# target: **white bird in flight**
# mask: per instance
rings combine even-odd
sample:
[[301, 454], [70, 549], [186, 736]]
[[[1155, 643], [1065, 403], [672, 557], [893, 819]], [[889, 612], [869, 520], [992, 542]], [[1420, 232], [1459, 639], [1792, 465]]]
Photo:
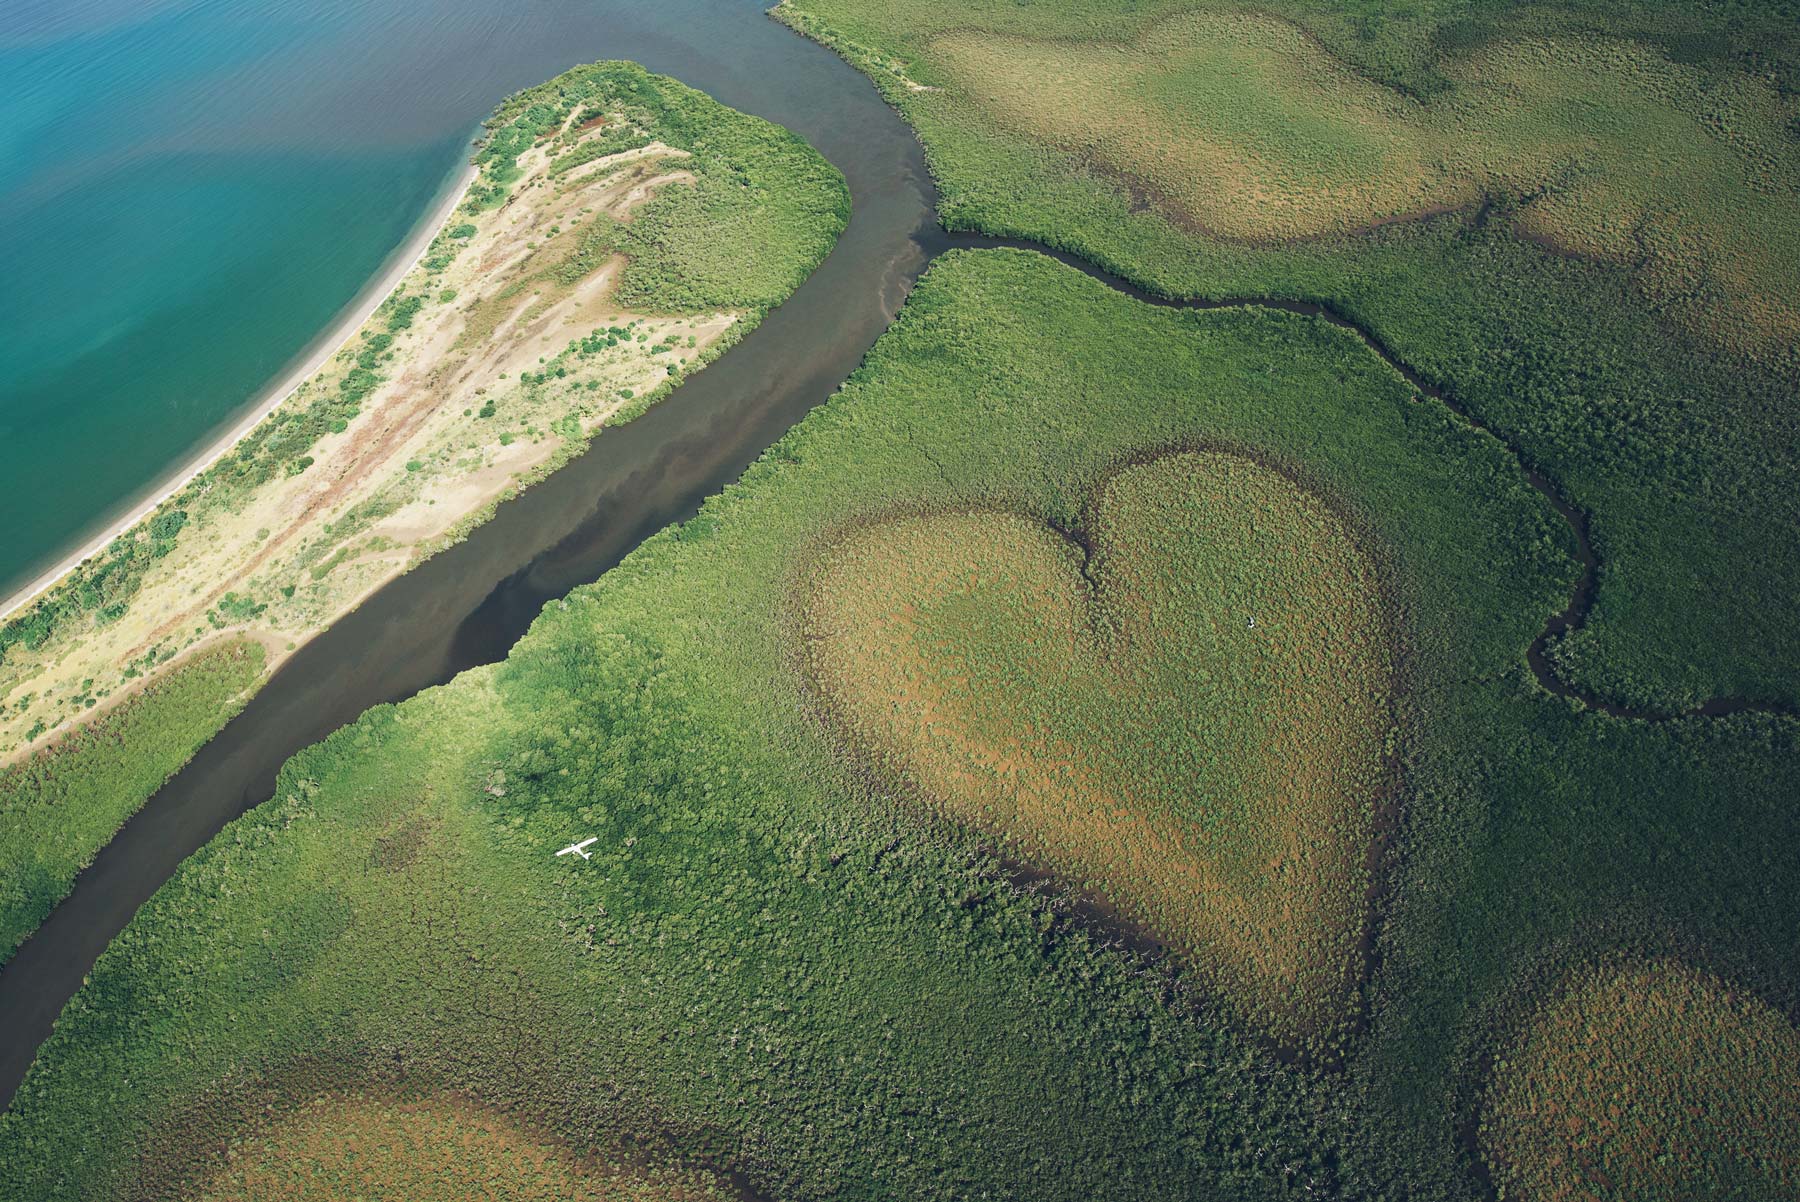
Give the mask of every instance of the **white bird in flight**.
[[585, 849], [597, 841], [597, 837], [591, 837], [577, 843], [573, 843], [554, 853], [558, 857], [572, 854], [578, 855], [585, 860], [591, 858], [591, 854]]

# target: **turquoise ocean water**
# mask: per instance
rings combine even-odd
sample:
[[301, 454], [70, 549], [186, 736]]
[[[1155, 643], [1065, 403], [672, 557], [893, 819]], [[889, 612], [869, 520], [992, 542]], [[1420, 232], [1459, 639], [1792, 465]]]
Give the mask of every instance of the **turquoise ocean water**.
[[543, 0], [12, 0], [0, 5], [0, 596], [27, 580], [125, 510], [219, 432], [351, 302], [401, 244], [459, 169], [472, 131], [500, 97], [580, 62], [621, 55], [654, 61], [669, 29], [683, 42], [710, 19], [728, 45], [730, 27], [768, 24], [754, 5]]

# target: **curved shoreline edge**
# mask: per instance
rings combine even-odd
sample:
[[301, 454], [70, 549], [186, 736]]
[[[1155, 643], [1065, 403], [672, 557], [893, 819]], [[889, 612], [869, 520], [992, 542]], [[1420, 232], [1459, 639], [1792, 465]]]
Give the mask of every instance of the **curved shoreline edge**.
[[149, 494], [74, 550], [0, 602], [0, 622], [13, 615], [59, 585], [65, 578], [145, 519], [223, 457], [287, 401], [301, 385], [325, 366], [388, 298], [425, 255], [439, 231], [448, 223], [476, 178], [477, 167], [466, 157], [459, 172], [448, 178], [433, 206], [423, 214], [406, 240], [388, 254], [387, 266], [369, 279], [335, 319], [311, 339], [283, 371], [255, 394], [248, 409], [223, 433], [207, 442], [194, 456], [150, 488]]

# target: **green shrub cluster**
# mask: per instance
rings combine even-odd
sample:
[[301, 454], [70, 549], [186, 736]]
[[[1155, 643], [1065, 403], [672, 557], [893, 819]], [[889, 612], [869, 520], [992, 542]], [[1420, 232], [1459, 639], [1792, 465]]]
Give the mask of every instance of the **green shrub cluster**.
[[259, 643], [237, 642], [199, 653], [96, 720], [84, 724], [17, 764], [0, 771], [0, 924], [0, 963], [4, 962], [67, 893], [75, 877], [147, 796], [181, 765], [229, 719], [244, 695], [261, 678], [264, 653]]
[[770, 124], [722, 107], [703, 94], [629, 63], [609, 62], [578, 68], [504, 102], [488, 125], [485, 143], [477, 158], [482, 172], [470, 195], [478, 208], [497, 204], [518, 171], [517, 158], [587, 114], [615, 115], [617, 124], [597, 136], [551, 148], [553, 178], [597, 158], [657, 141], [688, 154], [680, 165], [696, 177], [691, 187], [665, 187], [609, 239], [610, 223], [594, 223], [588, 233], [600, 255], [617, 248], [630, 259], [615, 295], [620, 305], [656, 312], [688, 312], [733, 308], [759, 316], [795, 289], [833, 244], [849, 217], [848, 195], [836, 170], [795, 135]]
[[560, 283], [567, 285], [574, 284], [597, 269], [618, 250], [619, 226], [608, 217], [594, 217], [585, 224], [574, 252], [553, 269], [552, 276]]
[[14, 645], [33, 652], [84, 615], [95, 621], [112, 620], [123, 614], [150, 564], [173, 551], [176, 539], [188, 519], [188, 511], [177, 504], [162, 507], [148, 523], [113, 540], [99, 555], [72, 574], [70, 580], [33, 602], [0, 625], [0, 663]]
[[329, 388], [323, 389], [306, 406], [284, 405], [253, 429], [206, 474], [219, 495], [208, 503], [226, 505], [284, 470], [292, 474], [311, 464], [311, 458], [305, 455], [326, 433], [342, 433], [361, 412], [361, 405], [385, 379], [379, 368], [393, 357], [394, 336], [409, 327], [425, 302], [422, 295], [397, 292], [376, 312], [385, 332], [361, 331], [360, 343], [348, 358], [349, 365]]
[[576, 167], [603, 157], [645, 147], [650, 144], [651, 137], [633, 126], [620, 126], [598, 137], [586, 138], [566, 153], [559, 155], [552, 163], [550, 173], [553, 178], [562, 175]]

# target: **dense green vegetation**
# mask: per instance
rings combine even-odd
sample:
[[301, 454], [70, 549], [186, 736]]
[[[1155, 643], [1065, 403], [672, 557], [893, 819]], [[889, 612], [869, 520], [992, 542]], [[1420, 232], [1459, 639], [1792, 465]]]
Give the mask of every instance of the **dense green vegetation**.
[[[597, 157], [660, 142], [688, 155], [679, 165], [696, 177], [690, 187], [664, 189], [614, 233], [628, 263], [616, 294], [619, 305], [638, 311], [688, 313], [724, 309], [748, 311], [747, 327], [792, 292], [830, 251], [849, 216], [848, 196], [839, 173], [798, 137], [780, 127], [721, 106], [705, 94], [626, 62], [603, 62], [576, 69], [516, 95], [498, 107], [476, 160], [482, 168], [468, 204], [477, 210], [497, 204], [518, 172], [517, 156], [551, 138], [554, 172], [560, 174]], [[601, 121], [606, 135], [577, 143], [572, 136], [590, 121]]]
[[33, 652], [42, 647], [54, 635], [82, 618], [97, 624], [121, 618], [150, 563], [169, 554], [189, 515], [178, 501], [160, 507], [154, 516], [130, 536], [116, 539], [69, 577], [65, 583], [0, 623], [0, 663], [14, 646]]
[[929, 42], [931, 60], [984, 121], [1085, 160], [1094, 173], [1134, 184], [1172, 223], [1216, 236], [1258, 242], [1317, 237], [1474, 206], [1487, 196], [1521, 197], [1514, 228], [1561, 251], [1631, 266], [1640, 285], [1684, 320], [1752, 353], [1784, 346], [1800, 333], [1800, 313], [1788, 299], [1800, 246], [1800, 215], [1791, 193], [1800, 176], [1800, 147], [1788, 131], [1796, 113], [1768, 83], [1746, 77], [1721, 83], [1633, 43], [1579, 39], [1508, 41], [1450, 59], [1456, 87], [1420, 105], [1349, 69], [1295, 25], [1268, 17], [1196, 12], [1147, 26], [1133, 43], [1086, 43], [953, 32]]
[[[951, 227], [1026, 237], [1071, 250], [1152, 290], [1178, 296], [1274, 295], [1326, 301], [1372, 330], [1389, 347], [1510, 440], [1591, 517], [1603, 568], [1590, 622], [1554, 650], [1563, 678], [1607, 698], [1676, 710], [1717, 695], [1800, 703], [1800, 631], [1791, 604], [1800, 588], [1800, 444], [1793, 421], [1800, 376], [1794, 338], [1720, 340], [1720, 321], [1755, 324], [1754, 304], [1722, 277], [1730, 265], [1714, 252], [1679, 252], [1683, 239], [1732, 238], [1785, 282], [1773, 294], [1789, 305], [1795, 256], [1771, 250], [1795, 237], [1793, 98], [1799, 52], [1791, 7], [1504, 6], [1461, 1], [1419, 8], [1290, 0], [1260, 10], [1298, 23], [1339, 61], [1211, 71], [1174, 66], [1127, 94], [1145, 159], [1133, 170], [1110, 103], [1068, 104], [1106, 83], [1096, 71], [1120, 45], [1167, 34], [1172, 19], [1220, 21], [1233, 7], [1182, 0], [1123, 7], [1080, 0], [1033, 4], [792, 0], [777, 13], [861, 64], [918, 128], [942, 191], [941, 216]], [[1374, 118], [1389, 109], [1414, 125], [1466, 110], [1469, 122], [1515, 126], [1472, 174], [1471, 208], [1382, 226], [1361, 234], [1269, 243], [1196, 228], [1150, 177], [1182, 168], [1177, 144], [1231, 149], [1231, 159], [1203, 158], [1200, 178], [1229, 180], [1312, 207], [1323, 202], [1306, 188], [1334, 178], [1386, 184], [1375, 149], [1399, 134]], [[1602, 105], [1561, 99], [1529, 121], [1531, 82], [1502, 67], [1524, 38], [1547, 60], [1547, 90], [1601, 86], [1587, 59], [1610, 61], [1621, 95]], [[957, 47], [997, 54], [1024, 38], [1045, 61], [1015, 89], [990, 61], [977, 79], [957, 75]], [[1580, 258], [1539, 242], [1557, 220], [1598, 214], [1596, 229], [1637, 238], [1624, 260], [1575, 238]], [[1677, 192], [1646, 191], [1632, 168], [1650, 161]], [[1737, 166], [1686, 193], [1680, 183], [1709, 162]], [[1189, 39], [1181, 54], [1228, 54], [1220, 39]], [[1600, 36], [1640, 36], [1655, 53], [1624, 49]], [[1320, 84], [1317, 72], [1368, 72], [1368, 78]], [[1699, 123], [1669, 142], [1664, 121]], [[1522, 154], [1540, 164], [1507, 183]], [[1235, 88], [1233, 107], [1200, 98]], [[1492, 87], [1511, 98], [1502, 106], [1481, 101]], [[1378, 84], [1429, 97], [1425, 107]], [[1293, 104], [1312, 124], [1282, 119]], [[1429, 214], [1431, 195], [1407, 200]]]
[[[1572, 583], [1566, 532], [1500, 446], [1412, 392], [1353, 336], [1315, 320], [1258, 310], [1156, 311], [1027, 252], [976, 252], [940, 260], [850, 385], [692, 521], [653, 539], [604, 580], [550, 607], [507, 662], [364, 719], [288, 765], [277, 798], [230, 828], [162, 890], [96, 967], [0, 1127], [0, 1181], [8, 1197], [174, 1193], [270, 1106], [377, 1085], [469, 1093], [521, 1123], [553, 1125], [579, 1151], [603, 1156], [623, 1130], [666, 1140], [676, 1157], [719, 1156], [783, 1197], [1032, 1196], [1282, 1196], [1292, 1181], [1339, 1197], [1470, 1197], [1477, 1188], [1460, 1134], [1477, 1110], [1478, 1067], [1508, 1043], [1493, 1000], [1532, 995], [1550, 948], [1691, 939], [1732, 975], [1779, 983], [1800, 950], [1789, 788], [1795, 724], [1765, 717], [1648, 726], [1581, 712], [1541, 692], [1520, 666], [1520, 650]], [[833, 546], [878, 518], [979, 508], [1079, 531], [1099, 485], [1144, 450], [1199, 445], [1251, 448], [1332, 501], [1380, 567], [1401, 660], [1402, 855], [1378, 855], [1379, 963], [1336, 1056], [1283, 1065], [1180, 954], [1156, 964], [1120, 947], [1061, 890], [1014, 889], [985, 834], [918, 805], [906, 781], [874, 775], [819, 709], [793, 625]], [[593, 862], [552, 857], [571, 838], [592, 836]]]
[[226, 722], [262, 675], [264, 648], [255, 642], [234, 642], [197, 654], [91, 722], [73, 730], [20, 763], [0, 771], [0, 925], [0, 964], [5, 961], [65, 895], [78, 874], [141, 803]]
[[[1233, 4], [1183, 0], [1137, 4], [791, 0], [777, 12], [863, 67], [921, 132], [951, 227], [1029, 238], [1072, 251], [1153, 291], [1176, 297], [1280, 296], [1329, 303], [1498, 433], [1588, 517], [1601, 568], [1586, 625], [1549, 647], [1556, 674], [1587, 694], [1668, 713], [1716, 699], [1800, 704], [1800, 426], [1800, 362], [1793, 333], [1800, 21], [1791, 4], [1494, 4], [1279, 0], [1249, 17]], [[1367, 1041], [1348, 1069], [1378, 1138], [1369, 1173], [1411, 1197], [1460, 1197], [1494, 1182], [1513, 1196], [1732, 1197], [1791, 1193], [1797, 1134], [1777, 1097], [1792, 1088], [1792, 1066], [1764, 1072], [1771, 1049], [1789, 1048], [1797, 1005], [1793, 774], [1800, 746], [1792, 720], [1749, 717], [1650, 726], [1464, 688], [1458, 706], [1431, 699], [1408, 761], [1408, 811], [1380, 938]], [[1560, 986], [1569, 964], [1623, 957], [1662, 963], [1677, 984], [1703, 964], [1714, 991], [1769, 1000], [1752, 1033], [1757, 1072], [1726, 1070], [1746, 1041], [1705, 1028], [1721, 1009], [1646, 992], [1609, 1033], [1591, 1040]], [[1726, 1077], [1747, 1089], [1728, 1106], [1712, 1092]], [[1487, 1142], [1474, 1140], [1489, 1076]]]
[[[978, 252], [940, 259], [850, 385], [691, 521], [653, 539], [600, 582], [550, 606], [507, 662], [366, 718], [287, 765], [277, 798], [233, 825], [166, 885], [102, 959], [0, 1124], [0, 1190], [24, 1198], [174, 1193], [270, 1105], [380, 1084], [468, 1092], [519, 1122], [553, 1124], [578, 1150], [603, 1155], [622, 1129], [665, 1139], [679, 1156], [717, 1155], [781, 1196], [1275, 1197], [1308, 1187], [1339, 1197], [1471, 1197], [1478, 1189], [1461, 1135], [1476, 1114], [1478, 1070], [1503, 1036], [1493, 1000], [1529, 994], [1554, 948], [1681, 937], [1706, 945], [1729, 973], [1775, 983], [1800, 954], [1790, 781], [1796, 724], [1770, 717], [1648, 725], [1584, 713], [1541, 692], [1520, 665], [1520, 650], [1573, 582], [1567, 532], [1500, 446], [1413, 392], [1354, 336], [1316, 320], [1260, 310], [1153, 310], [1029, 252]], [[830, 547], [876, 518], [979, 507], [1079, 530], [1099, 484], [1144, 450], [1199, 445], [1251, 448], [1333, 502], [1380, 568], [1400, 659], [1401, 850], [1376, 857], [1379, 961], [1337, 1056], [1283, 1065], [1178, 956], [1155, 964], [1119, 947], [1061, 890], [1015, 889], [983, 833], [920, 807], [905, 784], [872, 775], [818, 708], [793, 623]], [[591, 863], [551, 855], [571, 838], [597, 836]]]
[[[1446, 54], [1525, 36], [1582, 34], [1643, 41], [1679, 62], [1716, 67], [1738, 67], [1768, 76], [1790, 92], [1800, 89], [1800, 8], [1790, 0], [1711, 0], [1702, 4], [1676, 5], [1649, 0], [1568, 0], [1525, 6], [1486, 0], [1420, 0], [1401, 6], [1389, 0], [1281, 0], [1254, 9], [1278, 14], [1301, 25], [1332, 54], [1378, 82], [1414, 97], [1428, 99], [1454, 87], [1442, 74]], [[788, 0], [795, 10], [781, 16], [817, 14], [832, 24], [834, 36], [858, 39], [854, 46], [872, 69], [892, 71], [905, 65], [898, 56], [946, 28], [993, 28], [997, 33], [1077, 41], [1126, 40], [1139, 28], [1171, 15], [1203, 9], [1241, 13], [1245, 7], [1183, 0], [1135, 0], [1103, 10], [1076, 0], [1058, 0], [1022, 5], [981, 0], [908, 0], [882, 7], [855, 0]]]

